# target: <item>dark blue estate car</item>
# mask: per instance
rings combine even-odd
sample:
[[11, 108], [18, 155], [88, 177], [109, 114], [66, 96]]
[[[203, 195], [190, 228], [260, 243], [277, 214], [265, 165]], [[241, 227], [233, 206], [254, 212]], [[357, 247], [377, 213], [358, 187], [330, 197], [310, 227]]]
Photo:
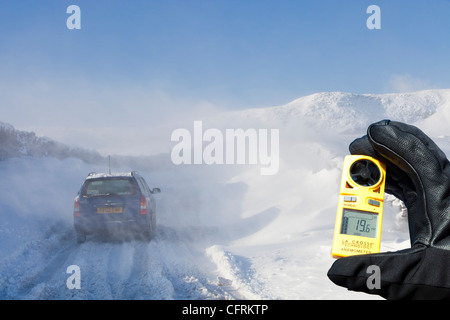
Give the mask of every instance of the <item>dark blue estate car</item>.
[[145, 240], [150, 240], [155, 231], [156, 225], [156, 209], [155, 200], [153, 194], [161, 192], [159, 188], [150, 189], [142, 176], [134, 171], [129, 173], [115, 173], [111, 174], [99, 173], [90, 173], [85, 180], [75, 200], [74, 209], [74, 225], [77, 236], [77, 240], [80, 244], [85, 241], [88, 234], [100, 233], [105, 232], [122, 235], [141, 235]]

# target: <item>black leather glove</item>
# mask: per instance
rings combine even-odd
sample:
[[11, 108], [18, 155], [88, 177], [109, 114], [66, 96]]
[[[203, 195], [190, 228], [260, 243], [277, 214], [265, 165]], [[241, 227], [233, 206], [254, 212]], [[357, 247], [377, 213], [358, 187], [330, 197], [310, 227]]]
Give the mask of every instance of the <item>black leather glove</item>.
[[[408, 222], [412, 248], [394, 252], [346, 257], [336, 260], [328, 272], [328, 277], [336, 284], [352, 290], [376, 294], [388, 299], [450, 299], [450, 164], [445, 155], [433, 141], [416, 127], [398, 122], [385, 120], [370, 125], [366, 136], [356, 140], [350, 146], [350, 153], [369, 155], [385, 163], [387, 167], [386, 192], [394, 195], [405, 203], [408, 210]], [[371, 264], [380, 267], [380, 289], [369, 289], [367, 279], [372, 275], [366, 271]]]

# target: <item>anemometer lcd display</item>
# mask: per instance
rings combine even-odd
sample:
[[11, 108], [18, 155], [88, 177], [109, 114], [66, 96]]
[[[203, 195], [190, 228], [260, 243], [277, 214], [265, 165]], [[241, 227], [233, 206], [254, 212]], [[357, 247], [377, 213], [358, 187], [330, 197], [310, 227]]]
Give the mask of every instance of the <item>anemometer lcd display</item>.
[[368, 156], [356, 155], [345, 156], [341, 182], [338, 207], [335, 226], [332, 250], [332, 257], [339, 258], [353, 255], [377, 253], [380, 251], [380, 245], [384, 195], [385, 188], [386, 168], [384, 164], [375, 159]]

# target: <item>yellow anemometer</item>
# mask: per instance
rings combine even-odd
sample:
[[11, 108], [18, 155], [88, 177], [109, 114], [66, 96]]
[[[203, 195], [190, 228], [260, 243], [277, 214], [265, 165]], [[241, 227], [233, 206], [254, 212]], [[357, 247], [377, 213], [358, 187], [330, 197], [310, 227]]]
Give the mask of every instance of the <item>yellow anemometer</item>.
[[345, 157], [340, 188], [339, 201], [336, 219], [332, 250], [332, 258], [339, 258], [354, 255], [376, 253], [380, 251], [381, 228], [382, 224], [383, 207], [386, 173], [386, 168], [384, 164], [375, 159], [368, 156], [356, 155], [351, 155]]

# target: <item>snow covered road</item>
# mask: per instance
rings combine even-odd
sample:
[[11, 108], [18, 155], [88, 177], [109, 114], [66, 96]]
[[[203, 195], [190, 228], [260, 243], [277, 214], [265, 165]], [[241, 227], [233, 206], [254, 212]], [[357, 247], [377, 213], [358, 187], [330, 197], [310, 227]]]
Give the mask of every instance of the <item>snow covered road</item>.
[[[157, 201], [157, 234], [149, 243], [132, 237], [92, 236], [84, 244], [77, 244], [73, 226], [73, 199], [86, 173], [92, 171], [92, 167], [76, 159], [59, 160], [51, 158], [16, 158], [0, 162], [0, 205], [0, 299], [222, 299], [262, 298], [250, 290], [251, 279], [233, 281], [223, 276], [223, 266], [218, 266], [214, 259], [221, 258], [220, 264], [229, 258], [227, 266], [232, 270], [229, 275], [250, 275], [247, 270], [239, 271], [242, 267], [249, 268], [249, 264], [241, 266], [230, 255], [217, 245], [230, 243], [235, 237], [256, 231], [263, 223], [249, 219], [239, 220], [239, 209], [227, 204], [230, 198], [221, 196], [226, 192], [230, 197], [243, 192], [238, 183], [231, 186], [220, 183], [212, 189], [210, 180], [198, 181], [196, 187], [182, 182], [186, 177], [170, 171], [152, 175], [150, 182], [157, 183], [163, 190]], [[80, 271], [80, 289], [69, 289], [66, 283], [72, 273], [67, 271], [69, 266], [78, 266]], [[235, 214], [224, 219], [222, 211], [226, 213], [226, 208], [235, 210]], [[223, 220], [230, 225], [219, 228], [214, 223], [224, 224]], [[216, 216], [205, 218], [213, 208]], [[208, 195], [206, 199], [201, 199], [201, 193]], [[263, 212], [262, 217], [271, 213]]]
[[[19, 252], [2, 261], [0, 265], [0, 299], [154, 299], [158, 300], [173, 299], [227, 299], [244, 298], [233, 286], [221, 286], [214, 274], [214, 265], [199, 253], [189, 238], [189, 245], [172, 230], [163, 227], [159, 228], [157, 235], [151, 242], [136, 240], [125, 240], [101, 237], [97, 237], [83, 244], [77, 244], [72, 230], [66, 226], [56, 225], [48, 230], [44, 238], [30, 242]], [[80, 289], [69, 289], [65, 283], [72, 273], [67, 273], [67, 268], [72, 265], [80, 267]]]

